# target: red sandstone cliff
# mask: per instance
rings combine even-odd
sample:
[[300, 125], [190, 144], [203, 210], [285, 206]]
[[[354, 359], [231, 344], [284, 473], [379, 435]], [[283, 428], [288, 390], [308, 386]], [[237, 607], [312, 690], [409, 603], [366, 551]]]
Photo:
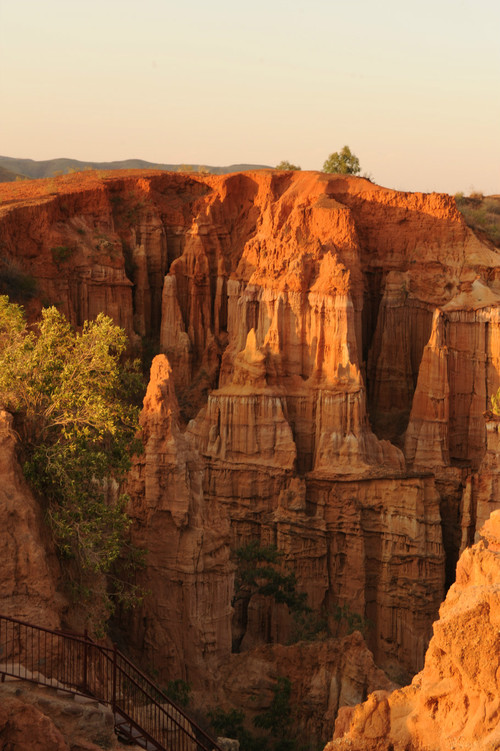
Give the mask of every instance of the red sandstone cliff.
[[51, 629], [60, 627], [65, 600], [58, 591], [60, 580], [60, 571], [48, 530], [43, 525], [43, 515], [22, 474], [16, 452], [17, 438], [12, 426], [12, 417], [0, 407], [0, 572], [0, 614], [34, 622]]
[[496, 751], [500, 745], [500, 512], [496, 510], [482, 528], [483, 539], [462, 554], [457, 567], [456, 580], [440, 610], [440, 618], [434, 625], [434, 633], [427, 651], [424, 668], [413, 680], [411, 685], [392, 693], [377, 691], [370, 695], [365, 703], [355, 708], [344, 708], [337, 719], [334, 740], [326, 746], [325, 751], [362, 751], [400, 751], [451, 751], [455, 749], [468, 749], [472, 751]]
[[[151, 592], [130, 622], [131, 645], [166, 678], [183, 677], [199, 688], [213, 684], [218, 669], [230, 658], [231, 626], [243, 631], [242, 650], [290, 638], [290, 616], [267, 599], [252, 598], [248, 623], [231, 623], [234, 567], [230, 550], [253, 539], [279, 547], [312, 608], [327, 616], [335, 634], [334, 608], [344, 606], [371, 622], [368, 641], [378, 661], [396, 676], [419, 669], [443, 592], [445, 569], [451, 582], [460, 546], [474, 536], [476, 520], [497, 504], [495, 493], [494, 431], [488, 422], [488, 452], [484, 416], [499, 385], [500, 254], [473, 236], [449, 196], [397, 193], [356, 178], [320, 174], [264, 172], [216, 176], [157, 173], [86, 174], [0, 187], [0, 237], [3, 261], [36, 278], [39, 295], [28, 303], [33, 316], [42, 300], [57, 303], [76, 326], [102, 309], [127, 329], [135, 349], [152, 349], [166, 356], [155, 361], [142, 418], [145, 448], [130, 476], [132, 536], [149, 550], [144, 580]], [[480, 463], [490, 479], [481, 481]]]
[[356, 632], [344, 638], [310, 642], [303, 641], [293, 645], [267, 645], [239, 654], [233, 654], [221, 672], [221, 679], [218, 691], [211, 697], [212, 705], [217, 702], [224, 706], [235, 707], [245, 712], [250, 732], [256, 732], [250, 720], [269, 707], [278, 676], [289, 678], [291, 685], [290, 705], [300, 711], [294, 711], [293, 726], [289, 730], [289, 737], [298, 737], [311, 748], [317, 748], [323, 739], [328, 737], [340, 707], [358, 703], [374, 690], [393, 687], [383, 672], [377, 667], [360, 633]]
[[163, 675], [188, 680], [195, 689], [211, 687], [218, 667], [231, 651], [231, 600], [233, 585], [233, 567], [229, 560], [229, 518], [222, 507], [207, 503], [203, 491], [203, 465], [199, 455], [179, 426], [179, 411], [169, 363], [164, 355], [158, 355], [154, 361], [141, 419], [144, 453], [136, 458], [129, 489], [131, 496], [129, 511], [133, 520], [133, 537], [136, 545], [147, 548], [146, 568], [140, 581], [147, 593], [143, 608], [138, 608], [132, 616], [127, 641], [149, 669], [162, 670]]

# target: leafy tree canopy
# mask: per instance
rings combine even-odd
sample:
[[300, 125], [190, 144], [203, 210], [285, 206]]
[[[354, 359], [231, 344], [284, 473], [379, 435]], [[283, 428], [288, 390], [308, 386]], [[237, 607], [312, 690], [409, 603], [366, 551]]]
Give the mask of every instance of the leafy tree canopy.
[[273, 698], [270, 706], [266, 712], [258, 715], [254, 718], [254, 726], [269, 730], [271, 735], [275, 740], [273, 751], [294, 751], [296, 745], [294, 739], [289, 737], [291, 727], [292, 715], [292, 711], [290, 703], [291, 693], [291, 682], [289, 678], [282, 676], [278, 676], [276, 685], [273, 689]]
[[327, 173], [350, 174], [357, 175], [360, 171], [360, 164], [358, 159], [351, 151], [348, 145], [344, 146], [340, 152], [335, 152], [329, 155], [323, 166], [323, 172]]
[[297, 580], [294, 572], [286, 570], [281, 564], [283, 553], [274, 546], [262, 546], [255, 540], [245, 545], [236, 549], [237, 567], [235, 582], [235, 602], [240, 599], [247, 600], [254, 594], [272, 596], [277, 603], [285, 603], [291, 612], [304, 612], [309, 610], [306, 603], [307, 595], [297, 591]]
[[286, 160], [282, 160], [275, 168], [277, 170], [285, 170], [300, 171], [301, 167], [293, 164]]
[[84, 324], [81, 334], [74, 332], [65, 317], [54, 307], [43, 309], [41, 321], [32, 327], [27, 326], [22, 307], [9, 302], [8, 296], [0, 296], [0, 390], [4, 406], [15, 414], [25, 460], [24, 471], [31, 484], [45, 501], [50, 522], [60, 553], [75, 563], [80, 576], [109, 572], [122, 550], [128, 522], [124, 509], [125, 499], [118, 494], [119, 485], [129, 467], [131, 451], [137, 448], [138, 408], [132, 404], [131, 396], [140, 388], [141, 380], [136, 366], [122, 366], [119, 361], [127, 343], [124, 331], [103, 314]]

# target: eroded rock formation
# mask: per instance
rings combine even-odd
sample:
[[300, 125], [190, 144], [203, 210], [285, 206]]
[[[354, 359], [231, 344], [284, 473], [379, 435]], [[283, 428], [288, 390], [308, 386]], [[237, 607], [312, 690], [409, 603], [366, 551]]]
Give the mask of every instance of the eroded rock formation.
[[326, 746], [325, 751], [383, 751], [405, 749], [428, 751], [451, 751], [455, 749], [468, 749], [476, 751], [496, 751], [500, 744], [500, 511], [493, 512], [481, 531], [482, 539], [462, 554], [457, 567], [456, 578], [442, 606], [426, 656], [424, 669], [414, 678], [411, 685], [392, 693], [377, 691], [370, 695], [365, 703], [353, 708], [343, 707], [336, 722], [334, 741]]
[[76, 697], [61, 691], [9, 678], [0, 686], [0, 745], [2, 749], [20, 751], [98, 751], [104, 747], [114, 751], [122, 751], [125, 747], [115, 738], [113, 713], [110, 708], [88, 698]]
[[[154, 173], [87, 174], [1, 187], [0, 234], [3, 267], [35, 278], [39, 293], [27, 303], [34, 317], [42, 300], [57, 303], [76, 326], [102, 309], [125, 327], [135, 352], [157, 353], [142, 417], [145, 450], [130, 475], [132, 538], [148, 551], [143, 581], [151, 592], [128, 623], [130, 646], [165, 679], [183, 677], [200, 690], [213, 685], [230, 656], [232, 631], [241, 650], [290, 639], [291, 619], [286, 607], [259, 596], [251, 597], [245, 623], [232, 608], [236, 548], [251, 541], [277, 546], [312, 609], [327, 619], [332, 633], [337, 634], [335, 608], [347, 609], [370, 624], [366, 639], [378, 662], [398, 678], [420, 669], [446, 579], [451, 583], [460, 548], [473, 541], [477, 521], [497, 505], [495, 448], [496, 418], [483, 418], [499, 386], [500, 254], [469, 231], [450, 196], [397, 193], [356, 177], [264, 171], [221, 176]], [[13, 281], [0, 270], [4, 291]]]
[[359, 631], [341, 639], [329, 639], [322, 642], [303, 642], [293, 645], [267, 645], [239, 654], [234, 654], [222, 671], [219, 693], [211, 698], [221, 700], [222, 705], [229, 700], [228, 706], [236, 706], [245, 713], [250, 732], [255, 734], [255, 728], [251, 720], [269, 707], [277, 677], [287, 678], [291, 684], [291, 707], [301, 707], [302, 711], [295, 715], [290, 735], [296, 734], [312, 747], [316, 747], [331, 732], [339, 707], [356, 704], [374, 689], [391, 689], [390, 682], [382, 671], [374, 664], [373, 658]]
[[17, 440], [11, 415], [0, 407], [0, 476], [2, 480], [0, 486], [0, 614], [34, 622], [51, 629], [60, 627], [65, 600], [59, 591], [60, 571], [49, 533], [43, 522], [43, 513], [29, 489], [20, 469], [16, 449]]
[[129, 511], [133, 520], [133, 537], [135, 544], [147, 550], [146, 568], [139, 582], [146, 593], [145, 608], [135, 610], [126, 642], [149, 669], [162, 669], [166, 675], [187, 680], [198, 690], [210, 686], [218, 666], [231, 649], [231, 600], [233, 584], [233, 567], [229, 560], [229, 519], [223, 508], [207, 502], [202, 491], [203, 465], [199, 455], [179, 426], [179, 411], [169, 363], [164, 355], [158, 355], [154, 361], [141, 419], [144, 452], [136, 458], [129, 489], [131, 496]]

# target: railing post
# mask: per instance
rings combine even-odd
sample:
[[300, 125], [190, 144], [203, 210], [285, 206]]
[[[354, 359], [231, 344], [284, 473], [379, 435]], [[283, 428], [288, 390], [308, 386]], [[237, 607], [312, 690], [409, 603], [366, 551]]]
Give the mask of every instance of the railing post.
[[113, 711], [116, 706], [116, 691], [117, 685], [116, 687], [117, 679], [117, 649], [116, 645], [113, 645], [113, 664], [112, 687], [112, 699]]
[[88, 632], [86, 628], [84, 632], [84, 637], [85, 641], [84, 644], [83, 667], [83, 690], [88, 692]]

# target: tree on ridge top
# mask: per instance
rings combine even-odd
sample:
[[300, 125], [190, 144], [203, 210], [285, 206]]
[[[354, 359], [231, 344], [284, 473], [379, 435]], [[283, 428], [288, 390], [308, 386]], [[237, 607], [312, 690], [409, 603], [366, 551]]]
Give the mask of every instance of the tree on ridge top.
[[326, 173], [347, 174], [359, 175], [360, 169], [360, 165], [359, 160], [350, 150], [349, 146], [345, 145], [340, 152], [335, 152], [330, 155], [324, 163], [322, 171]]
[[283, 160], [274, 168], [277, 170], [282, 170], [287, 171], [285, 170], [294, 171], [300, 171], [301, 167], [293, 164], [291, 163], [287, 160]]

